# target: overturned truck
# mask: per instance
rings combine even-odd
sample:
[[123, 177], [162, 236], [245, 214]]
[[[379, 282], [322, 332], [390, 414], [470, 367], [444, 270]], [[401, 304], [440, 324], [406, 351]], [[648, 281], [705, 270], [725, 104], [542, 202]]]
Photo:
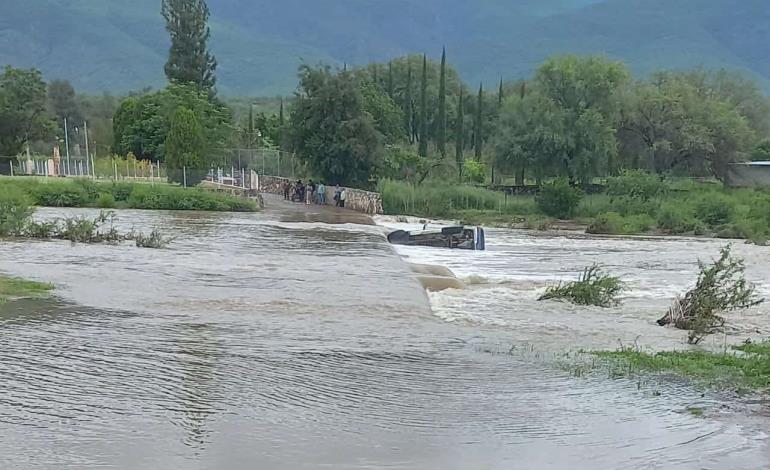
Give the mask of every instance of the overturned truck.
[[403, 230], [398, 230], [393, 232], [388, 235], [389, 242], [393, 244], [412, 246], [424, 246], [428, 247], [473, 250], [485, 250], [485, 236], [483, 228], [479, 227], [471, 228], [467, 228], [463, 226], [453, 226], [434, 230], [407, 231]]

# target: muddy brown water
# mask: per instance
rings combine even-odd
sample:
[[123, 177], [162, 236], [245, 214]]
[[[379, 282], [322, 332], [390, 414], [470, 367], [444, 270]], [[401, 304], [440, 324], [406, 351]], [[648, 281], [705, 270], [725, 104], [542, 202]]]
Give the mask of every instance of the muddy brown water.
[[[666, 297], [690, 281], [696, 258], [713, 253], [719, 241], [598, 240], [584, 237], [543, 236], [515, 231], [488, 231], [489, 252], [463, 253], [390, 247], [380, 227], [368, 225], [367, 219], [332, 210], [310, 209], [269, 200], [269, 209], [262, 214], [220, 214], [120, 211], [118, 222], [123, 229], [159, 227], [177, 237], [168, 250], [137, 249], [131, 246], [87, 246], [58, 242], [1, 242], [0, 271], [56, 283], [57, 300], [15, 302], [0, 307], [0, 468], [41, 469], [274, 469], [313, 468], [490, 469], [530, 468], [611, 469], [619, 468], [756, 469], [768, 467], [767, 421], [712, 413], [700, 419], [682, 411], [690, 405], [720, 410], [720, 400], [686, 385], [665, 383], [639, 387], [635, 381], [596, 375], [576, 378], [546, 358], [546, 352], [583, 347], [615, 347], [619, 339], [654, 347], [682, 346], [682, 333], [651, 326]], [[596, 257], [633, 281], [624, 307], [608, 311], [578, 310], [559, 303], [535, 303], [536, 292], [553, 279], [566, 278]], [[426, 294], [403, 260], [448, 266], [470, 285], [467, 289]], [[749, 273], [767, 289], [767, 250], [739, 247], [749, 258]], [[766, 310], [743, 313], [731, 341], [767, 327]], [[39, 217], [95, 213], [91, 211], [41, 209]]]

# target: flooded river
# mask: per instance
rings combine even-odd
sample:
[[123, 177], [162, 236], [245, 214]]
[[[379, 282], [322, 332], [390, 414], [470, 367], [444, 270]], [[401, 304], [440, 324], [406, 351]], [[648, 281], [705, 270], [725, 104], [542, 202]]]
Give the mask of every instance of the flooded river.
[[[521, 469], [761, 469], [770, 466], [766, 420], [724, 416], [695, 417], [682, 411], [690, 405], [719, 410], [720, 400], [684, 385], [660, 384], [653, 389], [630, 380], [611, 380], [601, 374], [576, 378], [548, 358], [551, 352], [584, 347], [617, 347], [620, 340], [648, 347], [683, 347], [683, 333], [653, 325], [673, 294], [693, 281], [696, 258], [714, 256], [721, 243], [710, 241], [605, 240], [492, 230], [487, 235], [489, 252], [467, 253], [388, 246], [380, 228], [357, 216], [275, 203], [262, 214], [214, 214], [120, 211], [118, 224], [124, 229], [160, 227], [177, 238], [166, 251], [121, 246], [88, 246], [57, 242], [1, 243], [0, 271], [56, 283], [58, 300], [14, 302], [0, 307], [0, 469], [300, 469], [304, 468]], [[623, 307], [602, 311], [534, 301], [547, 283], [568, 278], [596, 260], [632, 283]], [[469, 284], [468, 289], [426, 294], [404, 261], [448, 266]], [[740, 313], [729, 341], [768, 336], [768, 309]], [[740, 246], [739, 252], [747, 256], [750, 277], [770, 294], [770, 249]], [[40, 209], [41, 217], [94, 211]], [[379, 224], [395, 225], [384, 217]]]

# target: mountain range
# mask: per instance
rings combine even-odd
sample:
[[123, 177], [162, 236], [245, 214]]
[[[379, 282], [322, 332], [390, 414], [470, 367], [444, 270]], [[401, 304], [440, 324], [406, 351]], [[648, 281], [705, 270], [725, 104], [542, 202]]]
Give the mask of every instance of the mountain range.
[[[357, 65], [410, 53], [426, 53], [436, 59], [445, 45], [449, 60], [470, 83], [485, 82], [491, 88], [502, 77], [509, 80], [526, 77], [549, 55], [569, 53], [598, 54], [625, 61], [635, 73], [643, 75], [662, 68], [698, 67], [739, 69], [758, 80], [766, 89], [770, 83], [770, 9], [764, 0], [473, 0], [210, 0], [212, 37], [211, 49], [218, 59], [218, 90], [226, 96], [290, 94], [295, 87], [297, 66], [302, 62]], [[0, 64], [40, 68], [48, 79], [69, 79], [78, 91], [122, 93], [151, 86], [157, 88], [164, 84], [163, 68], [169, 43], [160, 12], [160, 0], [3, 0], [0, 9]]]

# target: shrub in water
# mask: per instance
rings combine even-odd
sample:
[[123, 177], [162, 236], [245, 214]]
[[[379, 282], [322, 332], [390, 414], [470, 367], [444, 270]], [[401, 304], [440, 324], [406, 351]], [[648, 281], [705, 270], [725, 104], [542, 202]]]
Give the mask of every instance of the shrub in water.
[[662, 326], [673, 324], [678, 328], [689, 330], [688, 343], [697, 344], [707, 335], [724, 326], [725, 320], [721, 315], [726, 312], [748, 308], [760, 304], [764, 300], [755, 296], [755, 287], [746, 281], [744, 274], [745, 267], [742, 259], [732, 257], [730, 244], [722, 249], [720, 258], [711, 265], [699, 262], [700, 271], [696, 285], [682, 297], [677, 297], [669, 311], [657, 323]]
[[80, 186], [72, 184], [68, 182], [57, 183], [41, 184], [34, 187], [32, 195], [35, 200], [36, 205], [40, 206], [57, 207], [85, 207], [90, 199], [84, 189]]
[[594, 265], [585, 269], [577, 281], [550, 287], [546, 291], [538, 300], [546, 300], [563, 299], [579, 305], [590, 305], [604, 307], [610, 307], [619, 303], [618, 298], [624, 289], [624, 285], [619, 278], [602, 273], [599, 265]]
[[545, 184], [541, 187], [536, 199], [538, 206], [544, 214], [561, 219], [568, 219], [573, 216], [584, 194], [577, 188], [571, 186], [566, 179], [562, 178]]
[[11, 188], [0, 188], [0, 237], [17, 236], [21, 233], [31, 217], [34, 209], [31, 205], [28, 197], [21, 191]]

